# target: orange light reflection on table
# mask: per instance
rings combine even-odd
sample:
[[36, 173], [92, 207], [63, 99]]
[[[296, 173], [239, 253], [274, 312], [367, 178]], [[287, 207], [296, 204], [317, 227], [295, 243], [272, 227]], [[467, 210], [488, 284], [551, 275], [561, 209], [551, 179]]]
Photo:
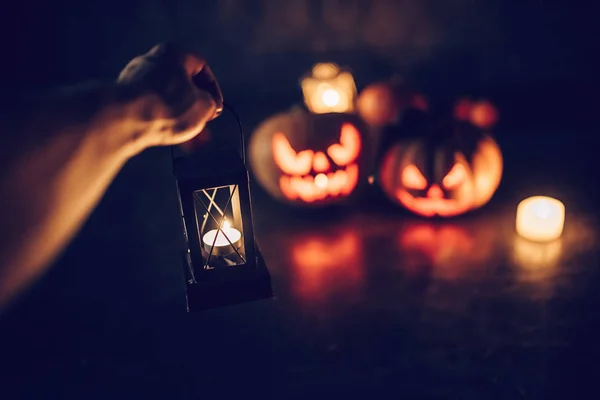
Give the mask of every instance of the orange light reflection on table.
[[575, 273], [582, 266], [591, 262], [585, 255], [591, 249], [598, 246], [597, 234], [593, 226], [589, 224], [589, 218], [584, 214], [574, 214], [569, 216], [569, 222], [565, 227], [564, 232], [559, 238], [544, 242], [530, 240], [515, 234], [512, 243], [511, 260], [516, 268], [516, 277], [519, 282], [532, 284], [539, 288], [545, 289], [545, 296], [551, 296], [554, 285], [567, 283], [570, 275]]
[[545, 243], [533, 242], [519, 236], [515, 235], [512, 254], [512, 260], [516, 267], [515, 276], [517, 282], [530, 285], [530, 289], [528, 289], [528, 295], [533, 298], [538, 298], [545, 299], [549, 298], [554, 294], [557, 283], [561, 280], [560, 276], [564, 269], [561, 264], [563, 256], [563, 241], [560, 239]]
[[431, 272], [434, 277], [451, 280], [460, 279], [481, 268], [492, 254], [494, 237], [492, 231], [487, 229], [482, 231], [463, 226], [448, 223], [438, 224], [426, 222], [405, 224], [399, 232], [398, 244], [403, 256], [408, 273], [418, 273], [420, 268], [426, 266], [431, 268]]
[[293, 290], [299, 295], [301, 299], [309, 302], [323, 299], [332, 293], [342, 291], [350, 294], [360, 286], [363, 280], [363, 271], [362, 244], [360, 239], [355, 232], [343, 232], [339, 236], [307, 235], [297, 239], [292, 246], [291, 253], [292, 267], [294, 271]]

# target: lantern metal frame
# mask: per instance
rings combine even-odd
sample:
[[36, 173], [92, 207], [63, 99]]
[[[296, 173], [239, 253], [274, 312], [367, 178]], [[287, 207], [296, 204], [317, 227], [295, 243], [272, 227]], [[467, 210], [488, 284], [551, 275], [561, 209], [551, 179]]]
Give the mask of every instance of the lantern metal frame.
[[[244, 147], [242, 142], [242, 159], [235, 149], [213, 149], [177, 157], [173, 156], [173, 164], [179, 201], [185, 247], [182, 253], [182, 261], [186, 282], [187, 312], [192, 312], [273, 297], [270, 275], [254, 236], [249, 176], [245, 163]], [[235, 244], [225, 235], [221, 224], [226, 214], [232, 214], [234, 225], [241, 233], [240, 244]], [[223, 233], [233, 251], [224, 256], [214, 254], [216, 237]], [[206, 249], [203, 241], [206, 225], [213, 225], [218, 231], [210, 249]], [[226, 205], [216, 205], [215, 198], [218, 190], [230, 191]], [[202, 199], [206, 214], [201, 214], [198, 205]], [[221, 264], [214, 264], [215, 259], [220, 260]]]

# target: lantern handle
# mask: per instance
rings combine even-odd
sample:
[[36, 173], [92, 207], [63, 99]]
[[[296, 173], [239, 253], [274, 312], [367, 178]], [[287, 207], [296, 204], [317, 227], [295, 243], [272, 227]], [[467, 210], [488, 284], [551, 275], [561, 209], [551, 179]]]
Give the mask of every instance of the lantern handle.
[[[241, 155], [244, 166], [246, 165], [246, 157], [245, 140], [244, 136], [243, 125], [239, 116], [235, 111], [232, 106], [227, 103], [223, 103], [224, 108], [228, 110], [232, 113], [236, 120], [239, 128], [240, 140], [240, 147]], [[175, 146], [171, 144], [170, 149], [171, 159], [174, 167], [176, 157], [174, 152]]]
[[242, 160], [244, 165], [246, 165], [246, 157], [245, 140], [244, 136], [243, 125], [239, 116], [236, 112], [232, 106], [227, 103], [223, 102], [223, 107], [227, 109], [232, 113], [238, 124], [240, 137], [240, 149]]

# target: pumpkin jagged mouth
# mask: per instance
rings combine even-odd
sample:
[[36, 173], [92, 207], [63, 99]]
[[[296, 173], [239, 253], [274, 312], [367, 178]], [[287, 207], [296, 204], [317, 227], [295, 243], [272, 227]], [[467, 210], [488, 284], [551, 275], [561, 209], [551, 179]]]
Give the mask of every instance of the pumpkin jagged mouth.
[[400, 189], [396, 191], [396, 198], [408, 209], [422, 216], [431, 217], [435, 216], [448, 217], [457, 215], [463, 213], [469, 209], [471, 203], [462, 203], [453, 199], [432, 198], [422, 197], [414, 197], [404, 190]]
[[280, 188], [282, 192], [287, 199], [294, 200], [298, 198], [305, 202], [310, 203], [332, 197], [350, 194], [356, 186], [358, 181], [358, 164], [350, 164], [345, 169], [341, 169], [334, 172], [324, 173], [320, 173], [316, 175], [290, 176], [285, 175], [280, 177]]

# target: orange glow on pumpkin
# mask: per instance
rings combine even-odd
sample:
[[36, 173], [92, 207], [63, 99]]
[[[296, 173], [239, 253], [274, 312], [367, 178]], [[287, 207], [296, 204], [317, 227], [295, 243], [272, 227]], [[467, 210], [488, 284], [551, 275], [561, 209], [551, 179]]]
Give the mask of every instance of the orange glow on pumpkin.
[[310, 176], [282, 176], [280, 179], [280, 187], [284, 196], [291, 200], [300, 199], [308, 203], [324, 199], [330, 196], [348, 195], [354, 188], [358, 182], [358, 165], [352, 164], [344, 170], [339, 170], [325, 174], [321, 173], [314, 177]]
[[410, 164], [404, 168], [401, 179], [404, 186], [413, 189], [424, 189], [427, 187], [428, 183], [426, 179], [414, 164]]
[[369, 124], [375, 126], [382, 126], [386, 124], [395, 122], [398, 120], [400, 112], [400, 103], [392, 85], [386, 82], [371, 84], [361, 92], [358, 98], [357, 106], [360, 116]]
[[[324, 153], [311, 150], [295, 151], [283, 133], [279, 132], [274, 135], [272, 147], [274, 161], [284, 174], [279, 178], [279, 185], [283, 196], [290, 200], [300, 199], [308, 204], [334, 196], [348, 196], [358, 184], [359, 174], [358, 166], [355, 162], [360, 155], [361, 147], [360, 134], [352, 124], [344, 123], [341, 128], [340, 143], [331, 144], [327, 149], [327, 153], [331, 159], [331, 162]], [[332, 170], [332, 165], [342, 168], [336, 170]]]
[[379, 171], [379, 181], [384, 192], [390, 199], [416, 214], [427, 217], [439, 216], [450, 217], [459, 215], [482, 206], [490, 200], [500, 183], [503, 167], [502, 155], [496, 142], [490, 136], [484, 136], [478, 140], [476, 149], [473, 153], [469, 163], [460, 150], [456, 151], [449, 172], [442, 176], [434, 174], [427, 178], [415, 164], [421, 155], [438, 163], [447, 163], [443, 152], [425, 153], [419, 141], [396, 144], [390, 148], [383, 158]]
[[401, 189], [396, 192], [397, 199], [404, 207], [417, 214], [427, 217], [432, 217], [438, 215], [444, 217], [456, 216], [465, 212], [471, 208], [471, 204], [466, 202], [462, 202], [452, 199], [446, 199], [434, 196], [422, 197], [415, 197]]
[[276, 133], [273, 137], [273, 156], [275, 161], [282, 171], [288, 174], [305, 175], [311, 170], [313, 156], [314, 154], [312, 150], [307, 150], [297, 153], [291, 146], [283, 133]]
[[355, 160], [360, 155], [361, 146], [360, 135], [354, 126], [350, 124], [342, 124], [340, 142], [332, 145], [327, 149], [329, 155], [338, 166], [344, 166]]
[[462, 164], [456, 163], [448, 173], [443, 179], [442, 184], [447, 188], [452, 188], [457, 186], [464, 182], [467, 177], [467, 172], [465, 168]]
[[319, 172], [327, 172], [330, 168], [330, 163], [325, 154], [321, 152], [317, 152], [314, 156], [313, 163], [313, 167], [314, 171]]
[[258, 184], [271, 196], [278, 201], [299, 207], [326, 207], [333, 204], [343, 202], [357, 190], [363, 173], [363, 164], [366, 160], [363, 156], [363, 135], [367, 135], [367, 126], [358, 116], [341, 113], [314, 114], [298, 106], [289, 110], [275, 115], [262, 122], [255, 130], [250, 138], [248, 147], [249, 161], [252, 172]]

